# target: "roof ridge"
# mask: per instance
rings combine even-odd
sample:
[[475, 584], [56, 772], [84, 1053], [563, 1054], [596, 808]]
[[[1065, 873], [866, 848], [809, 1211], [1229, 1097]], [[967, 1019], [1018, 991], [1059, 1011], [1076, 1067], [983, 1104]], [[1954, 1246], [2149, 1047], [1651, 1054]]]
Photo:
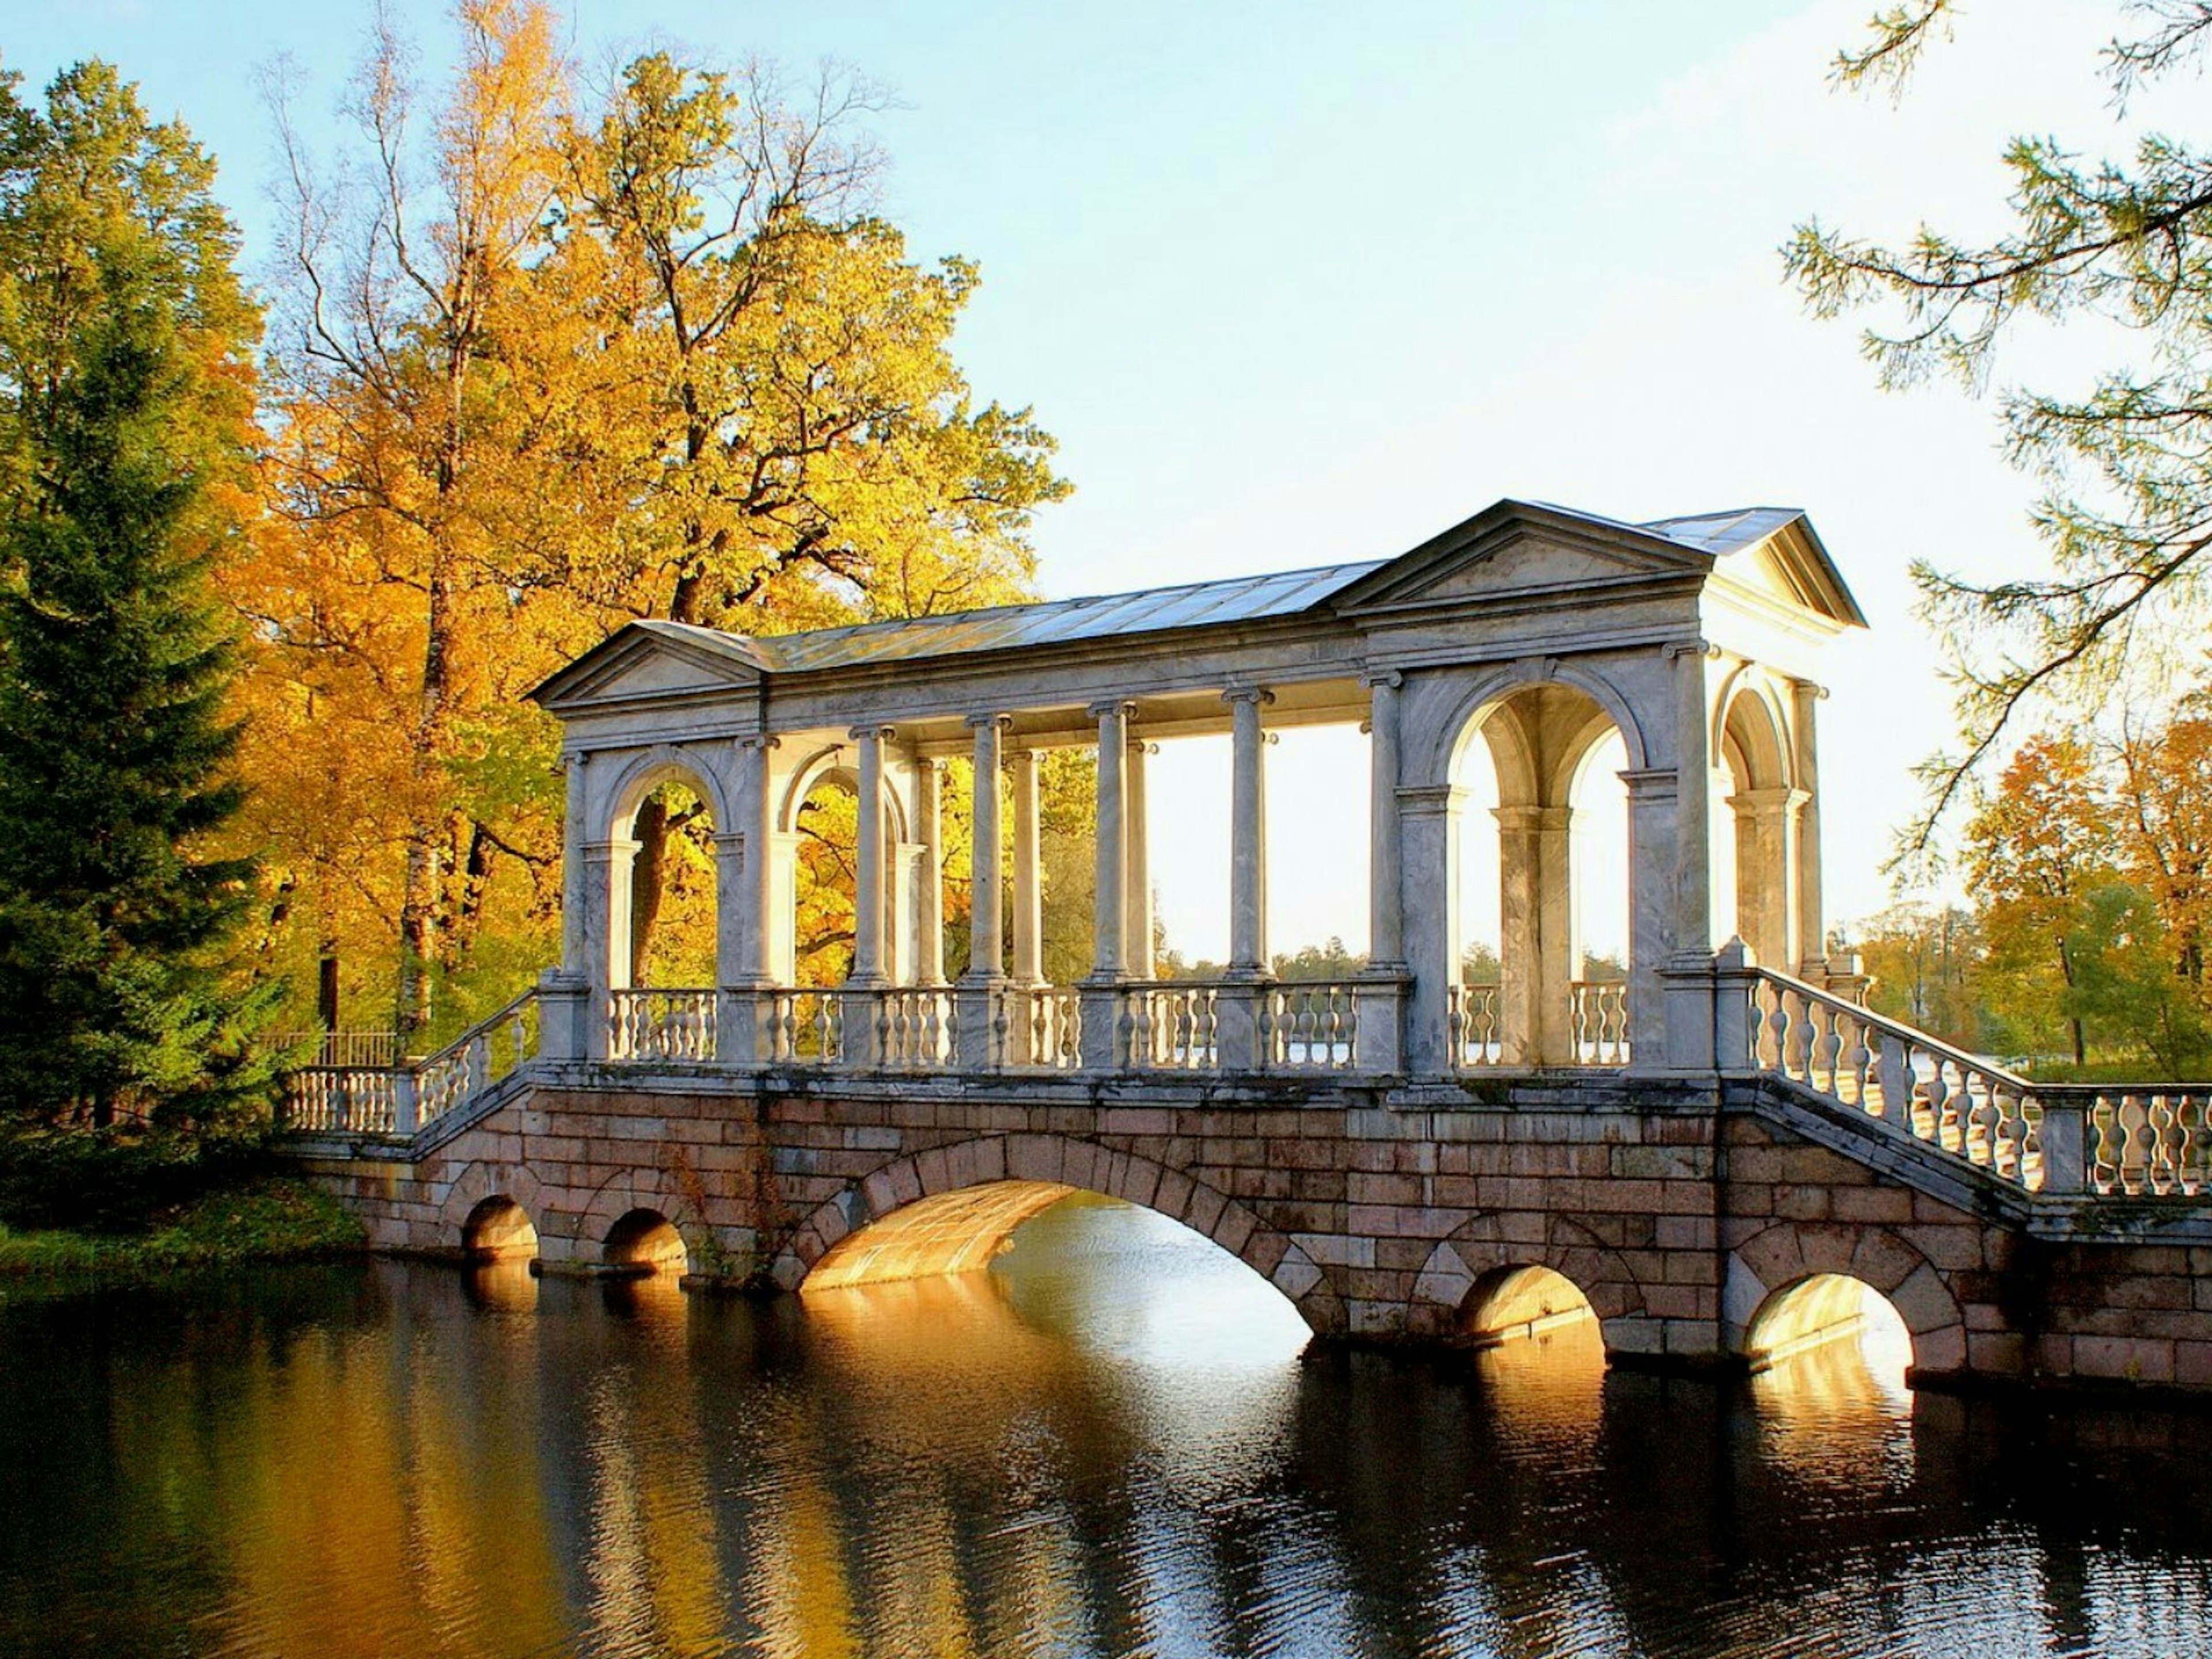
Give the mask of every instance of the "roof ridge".
[[925, 623], [948, 623], [1053, 606], [1073, 607], [1107, 605], [1163, 595], [1267, 582], [1290, 583], [1297, 578], [1364, 571], [1392, 562], [1388, 558], [1370, 558], [1120, 591], [1030, 600], [900, 617], [879, 617], [863, 622], [772, 635], [756, 635], [696, 624], [678, 624], [732, 639], [763, 643], [802, 638], [818, 639]]

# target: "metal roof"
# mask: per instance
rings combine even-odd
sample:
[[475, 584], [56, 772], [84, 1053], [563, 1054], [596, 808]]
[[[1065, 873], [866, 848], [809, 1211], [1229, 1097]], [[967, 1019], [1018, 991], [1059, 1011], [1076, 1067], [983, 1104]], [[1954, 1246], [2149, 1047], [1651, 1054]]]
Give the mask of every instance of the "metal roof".
[[1370, 561], [1108, 595], [1048, 601], [781, 635], [743, 636], [748, 653], [769, 672], [793, 672], [1108, 638], [1128, 635], [1297, 615], [1389, 561]]
[[[1097, 596], [1052, 600], [779, 635], [749, 635], [657, 620], [635, 623], [624, 631], [656, 634], [763, 673], [789, 673], [917, 660], [1289, 617], [1306, 612], [1398, 560], [1381, 559]], [[1754, 546], [1804, 515], [1792, 508], [1753, 507], [1632, 524], [1547, 503], [1534, 503], [1548, 513], [1668, 542], [1710, 558]], [[1520, 505], [1505, 500], [1459, 527], [1462, 530]], [[582, 659], [540, 689], [541, 692], [582, 665]]]

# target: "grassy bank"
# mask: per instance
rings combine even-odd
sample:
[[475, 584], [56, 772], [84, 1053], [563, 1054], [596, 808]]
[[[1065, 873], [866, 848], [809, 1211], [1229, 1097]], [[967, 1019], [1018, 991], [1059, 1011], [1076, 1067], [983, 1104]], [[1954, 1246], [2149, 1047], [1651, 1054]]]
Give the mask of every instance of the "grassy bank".
[[0, 1303], [22, 1297], [65, 1295], [122, 1285], [149, 1284], [180, 1276], [253, 1263], [294, 1261], [358, 1253], [366, 1244], [361, 1227], [336, 1201], [289, 1176], [262, 1174], [224, 1185], [155, 1212], [143, 1225], [118, 1231], [15, 1230], [0, 1224]]

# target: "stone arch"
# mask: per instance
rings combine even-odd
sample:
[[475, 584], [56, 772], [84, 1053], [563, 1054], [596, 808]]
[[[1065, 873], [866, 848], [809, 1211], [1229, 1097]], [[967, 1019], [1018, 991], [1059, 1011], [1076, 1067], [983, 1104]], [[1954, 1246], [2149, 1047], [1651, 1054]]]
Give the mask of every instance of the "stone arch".
[[1589, 1227], [1568, 1215], [1549, 1211], [1491, 1212], [1472, 1218], [1434, 1247], [1417, 1279], [1406, 1322], [1410, 1334], [1441, 1338], [1455, 1333], [1462, 1309], [1478, 1285], [1511, 1268], [1540, 1266], [1559, 1274], [1581, 1291], [1599, 1321], [1608, 1353], [1632, 1346], [1620, 1340], [1620, 1322], [1647, 1318], [1644, 1288], [1624, 1258]]
[[471, 1220], [485, 1204], [501, 1198], [514, 1203], [542, 1234], [546, 1197], [538, 1178], [526, 1164], [473, 1159], [453, 1180], [437, 1212], [440, 1248], [464, 1249]]
[[688, 1271], [691, 1247], [668, 1214], [656, 1208], [641, 1207], [623, 1212], [608, 1231], [600, 1247], [602, 1260], [609, 1267], [660, 1273]]
[[653, 790], [672, 781], [693, 789], [705, 799], [717, 830], [730, 830], [738, 824], [726, 796], [720, 770], [710, 757], [686, 745], [659, 744], [629, 759], [611, 786], [604, 819], [609, 840], [627, 839], [638, 811]]
[[[858, 768], [846, 758], [846, 745], [830, 744], [802, 759], [789, 775], [775, 806], [775, 824], [778, 833], [794, 834], [799, 831], [799, 814], [808, 797], [824, 783], [831, 783], [857, 796], [859, 790]], [[901, 842], [908, 839], [905, 804], [891, 777], [890, 755], [886, 755], [886, 786], [882, 793], [888, 841]]]
[[1773, 1297], [1823, 1275], [1855, 1279], [1884, 1297], [1903, 1321], [1912, 1340], [1914, 1372], [1948, 1372], [1963, 1368], [1967, 1350], [1960, 1304], [1942, 1272], [1909, 1238], [1893, 1229], [1874, 1225], [1778, 1221], [1736, 1246], [1729, 1255], [1722, 1299], [1723, 1346], [1729, 1353], [1744, 1356], [1754, 1322]]
[[1601, 708], [1622, 737], [1630, 770], [1648, 766], [1649, 745], [1632, 702], [1607, 676], [1579, 662], [1547, 662], [1541, 672], [1532, 672], [1526, 664], [1516, 664], [1480, 677], [1463, 690], [1438, 723], [1419, 769], [1409, 769], [1405, 782], [1410, 787], [1449, 785], [1468, 742], [1480, 730], [1484, 717], [1515, 695], [1550, 684], [1563, 685], [1581, 692]]
[[1024, 1133], [980, 1138], [918, 1152], [886, 1163], [820, 1205], [793, 1229], [773, 1256], [772, 1275], [786, 1290], [795, 1290], [817, 1262], [849, 1235], [914, 1203], [992, 1182], [1042, 1182], [1103, 1194], [1151, 1209], [1200, 1233], [1243, 1261], [1285, 1297], [1317, 1334], [1341, 1334], [1348, 1324], [1341, 1294], [1323, 1267], [1290, 1237], [1269, 1226], [1243, 1204], [1187, 1174], [1136, 1154], [1118, 1152], [1076, 1138]]
[[1740, 789], [1785, 788], [1795, 784], [1795, 769], [1789, 720], [1768, 674], [1756, 665], [1741, 665], [1724, 680], [1715, 700], [1711, 754], [1728, 762]]
[[631, 1167], [613, 1171], [594, 1190], [582, 1209], [573, 1212], [573, 1248], [579, 1261], [602, 1260], [606, 1242], [623, 1217], [640, 1212], [654, 1212], [666, 1219], [680, 1237], [690, 1263], [713, 1260], [717, 1243], [710, 1226], [686, 1201], [670, 1171], [643, 1167]]

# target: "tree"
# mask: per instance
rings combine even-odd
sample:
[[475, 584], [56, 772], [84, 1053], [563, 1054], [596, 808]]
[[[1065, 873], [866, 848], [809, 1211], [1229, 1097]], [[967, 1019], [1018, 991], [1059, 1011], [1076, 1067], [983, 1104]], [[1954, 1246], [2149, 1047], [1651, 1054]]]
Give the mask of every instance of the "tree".
[[529, 333], [516, 290], [553, 191], [559, 106], [568, 89], [549, 8], [528, 0], [459, 0], [462, 66], [420, 155], [410, 130], [419, 113], [405, 43], [382, 24], [349, 100], [368, 163], [323, 184], [292, 129], [282, 87], [275, 100], [292, 181], [292, 220], [283, 252], [291, 270], [275, 353], [284, 430], [274, 454], [280, 505], [310, 535], [276, 544], [301, 561], [240, 581], [238, 594], [276, 651], [299, 653], [298, 678], [328, 710], [354, 693], [373, 713], [360, 722], [369, 757], [398, 744], [382, 765], [402, 844], [394, 1003], [398, 1030], [419, 1034], [431, 1020], [430, 975], [450, 949], [459, 872], [479, 884], [495, 830], [457, 811], [450, 765], [469, 751], [469, 712], [496, 702], [482, 683], [495, 671], [470, 645], [511, 631], [513, 603], [501, 576], [514, 562], [501, 539], [520, 479], [499, 462], [500, 343]]
[[267, 1100], [272, 1068], [251, 1040], [270, 997], [237, 984], [224, 952], [253, 890], [253, 863], [210, 850], [242, 799], [229, 768], [239, 730], [224, 714], [232, 669], [232, 625], [206, 583], [210, 559], [238, 526], [257, 319], [230, 272], [231, 231], [207, 191], [213, 169], [181, 128], [149, 122], [114, 71], [94, 63], [64, 73], [35, 113], [0, 87], [7, 144], [0, 175], [0, 416], [11, 483], [0, 533], [0, 1099], [36, 1121], [144, 1119], [206, 1128]]
[[[520, 693], [627, 619], [659, 616], [764, 634], [1000, 602], [1029, 592], [1028, 513], [1066, 490], [1046, 464], [1051, 441], [1021, 413], [975, 407], [949, 347], [975, 277], [964, 261], [925, 269], [868, 207], [873, 160], [853, 128], [866, 100], [830, 84], [788, 106], [764, 71], [724, 76], [659, 52], [633, 62], [595, 102], [552, 46], [559, 20], [535, 0], [461, 0], [462, 70], [423, 128], [403, 44], [380, 33], [351, 99], [361, 160], [325, 179], [295, 143], [294, 270], [282, 310], [271, 476], [282, 511], [224, 581], [256, 627], [252, 775], [270, 776], [267, 822], [300, 902], [270, 921], [271, 954], [298, 957], [301, 931], [398, 969], [353, 980], [390, 990], [403, 1030], [427, 1033], [507, 996], [550, 947], [561, 869], [554, 732]], [[663, 894], [700, 873], [670, 796], [654, 795], [638, 814], [633, 957], [672, 964], [656, 947]], [[295, 781], [300, 754], [342, 751], [356, 782], [327, 789]]]
[[1969, 1050], [1983, 1048], [1990, 1041], [1983, 1008], [1981, 981], [1984, 947], [1978, 917], [1959, 906], [1908, 902], [1894, 905], [1863, 923], [1853, 945], [1873, 982], [1869, 1006], [1880, 1012]]
[[[1931, 803], [1910, 840], [1922, 848], [1976, 767], [2000, 754], [2007, 727], [2032, 699], [2087, 682], [2202, 598], [2212, 520], [2203, 461], [2212, 434], [2212, 154], [2166, 135], [2140, 136], [2130, 161], [2087, 161], [2052, 137], [2015, 138], [2004, 156], [2013, 177], [2011, 229], [1989, 243], [1961, 242], [1924, 226], [1909, 245], [1893, 250], [1844, 236], [1814, 221], [1799, 227], [1786, 252], [1786, 270], [1818, 316], [1887, 303], [1893, 319], [1866, 333], [1865, 348], [1886, 386], [1948, 373], [1977, 390], [1985, 384], [1997, 347], [2023, 316], [2100, 318], [2119, 324], [2141, 343], [2140, 362], [2113, 368], [2081, 397], [2015, 390], [2003, 398], [2002, 419], [2009, 457], [2046, 481], [2034, 522], [2051, 553], [2052, 574], [1975, 583], [1923, 564], [1915, 569], [1929, 614], [1954, 646], [1965, 750], [1927, 763]], [[2104, 67], [2118, 105], [2138, 88], [2193, 65], [2212, 37], [2212, 0], [2148, 0], [2133, 9], [2142, 28], [2108, 46]], [[1911, 0], [1878, 16], [1869, 44], [1838, 59], [1838, 77], [1847, 85], [1902, 85], [1920, 52], [1950, 25], [1954, 0]]]
[[2074, 738], [2038, 737], [2022, 745], [1966, 828], [1966, 858], [1969, 882], [1981, 898], [1991, 969], [2002, 985], [2001, 1003], [2025, 1018], [2064, 1024], [2075, 1065], [2086, 1064], [2088, 1044], [2081, 1010], [2075, 1000], [2083, 939], [2094, 937], [2092, 895], [2117, 879], [2110, 815], [2088, 747]]

